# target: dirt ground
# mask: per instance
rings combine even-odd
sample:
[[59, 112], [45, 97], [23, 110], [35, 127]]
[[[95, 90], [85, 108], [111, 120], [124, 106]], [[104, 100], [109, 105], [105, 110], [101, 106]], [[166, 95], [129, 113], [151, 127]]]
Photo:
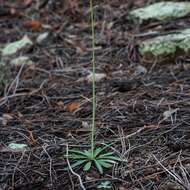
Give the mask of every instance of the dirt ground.
[[[0, 101], [0, 190], [64, 190], [81, 189], [78, 178], [69, 171], [65, 170], [67, 163], [64, 157], [67, 145], [71, 147], [88, 147], [90, 140], [90, 127], [92, 115], [92, 84], [85, 79], [92, 69], [91, 58], [91, 31], [89, 5], [87, 0], [80, 1], [52, 0], [35, 1], [25, 0], [0, 0], [0, 45], [20, 39], [27, 34], [34, 43], [33, 47], [21, 53], [27, 55], [34, 63], [33, 65], [17, 66], [8, 66], [10, 81], [8, 85], [12, 85]], [[113, 143], [112, 150], [116, 151], [124, 160], [102, 175], [97, 172], [95, 168], [88, 172], [84, 172], [81, 168], [74, 171], [80, 175], [86, 189], [92, 190], [97, 189], [98, 185], [105, 181], [111, 181], [111, 189], [120, 190], [181, 190], [190, 188], [190, 103], [190, 68], [188, 55], [178, 57], [166, 63], [144, 62], [138, 51], [137, 42], [150, 37], [149, 31], [157, 31], [157, 35], [170, 31], [188, 27], [190, 22], [190, 17], [164, 22], [153, 21], [140, 25], [134, 24], [127, 19], [128, 12], [136, 7], [141, 7], [151, 2], [147, 0], [97, 0], [94, 1], [96, 40], [96, 72], [106, 74], [105, 80], [97, 83], [97, 112], [96, 121], [97, 129], [96, 136], [97, 144]], [[11, 151], [6, 147], [13, 142], [27, 144], [29, 148], [22, 152]], [[36, 38], [44, 32], [48, 32], [49, 36], [43, 44], [36, 44]], [[31, 22], [33, 18], [35, 22]]]

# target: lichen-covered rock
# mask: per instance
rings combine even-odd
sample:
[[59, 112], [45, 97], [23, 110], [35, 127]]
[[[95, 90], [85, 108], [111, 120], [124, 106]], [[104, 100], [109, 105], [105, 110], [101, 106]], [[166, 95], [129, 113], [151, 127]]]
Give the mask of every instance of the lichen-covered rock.
[[166, 20], [170, 19], [183, 17], [189, 14], [190, 12], [190, 2], [158, 2], [160, 3], [155, 3], [150, 5], [146, 7], [140, 8], [134, 10], [129, 13], [129, 18], [134, 21], [139, 21], [137, 22], [141, 23], [144, 21], [150, 20], [150, 19], [162, 21], [162, 20]]
[[18, 57], [14, 59], [13, 58], [10, 62], [11, 65], [19, 66], [20, 65], [31, 65], [35, 63], [31, 60], [30, 59], [29, 57], [25, 56], [21, 56], [19, 57]]
[[20, 50], [26, 48], [28, 46], [32, 46], [33, 44], [33, 42], [27, 37], [29, 36], [24, 36], [22, 39], [14, 42], [8, 43], [2, 50], [2, 56], [8, 56], [12, 55], [16, 53]]
[[33, 43], [27, 35], [25, 35], [22, 39], [3, 45], [0, 44], [0, 57], [1, 55], [0, 64], [0, 96], [2, 96], [4, 92], [4, 90], [6, 86], [10, 81], [10, 79], [12, 78], [11, 67], [14, 66], [24, 65], [22, 64], [29, 65], [34, 63], [26, 56], [18, 56], [21, 50], [27, 50], [33, 46]]
[[162, 57], [170, 55], [176, 55], [180, 53], [186, 53], [190, 51], [190, 29], [185, 29], [172, 34], [165, 35], [157, 37], [152, 38], [147, 40], [145, 40], [139, 43], [139, 50], [140, 54], [146, 57], [147, 57], [147, 55], [155, 57]]

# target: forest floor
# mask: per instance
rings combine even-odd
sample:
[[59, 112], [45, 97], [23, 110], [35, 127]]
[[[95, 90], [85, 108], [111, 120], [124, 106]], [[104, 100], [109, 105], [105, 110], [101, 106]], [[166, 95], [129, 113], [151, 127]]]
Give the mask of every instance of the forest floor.
[[[26, 35], [35, 42], [37, 37], [47, 31], [49, 35], [43, 44], [34, 43], [33, 47], [22, 53], [30, 58], [35, 63], [31, 65], [17, 66], [11, 66], [11, 87], [0, 100], [0, 190], [44, 190], [51, 189], [60, 190], [81, 189], [78, 178], [69, 171], [66, 171], [67, 161], [64, 157], [67, 147], [88, 147], [90, 140], [90, 129], [92, 114], [92, 85], [87, 77], [92, 70], [91, 57], [91, 29], [89, 7], [88, 1], [64, 1], [60, 0], [56, 1], [47, 0], [39, 1], [21, 0], [15, 1], [0, 1], [0, 45], [20, 39]], [[156, 35], [173, 30], [187, 27], [190, 21], [190, 17], [164, 22], [152, 22], [141, 25], [136, 25], [128, 21], [127, 14], [131, 9], [143, 6], [149, 2], [145, 0], [128, 1], [124, 0], [100, 0], [94, 1], [96, 40], [96, 72], [104, 74], [104, 80], [97, 82], [97, 108], [96, 123], [97, 127], [96, 136], [97, 144], [101, 145], [113, 143], [111, 148], [119, 154], [125, 161], [117, 164], [111, 169], [100, 175], [95, 168], [86, 173], [79, 168], [74, 171], [79, 174], [86, 189], [97, 189], [102, 182], [109, 181], [112, 187], [106, 189], [126, 190], [151, 190], [188, 189], [190, 182], [189, 176], [190, 170], [190, 76], [190, 66], [188, 56], [182, 56], [166, 63], [160, 63], [154, 62], [144, 63], [137, 50], [137, 41], [148, 38], [150, 30], [158, 31]], [[20, 143], [25, 144], [29, 147], [24, 151], [11, 151], [7, 148], [10, 143]]]

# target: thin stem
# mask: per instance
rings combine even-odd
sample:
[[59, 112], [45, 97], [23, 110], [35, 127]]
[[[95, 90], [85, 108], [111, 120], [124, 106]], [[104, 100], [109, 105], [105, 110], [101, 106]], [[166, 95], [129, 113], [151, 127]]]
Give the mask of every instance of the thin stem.
[[95, 141], [95, 133], [96, 125], [95, 121], [96, 117], [96, 92], [95, 69], [96, 68], [95, 61], [95, 38], [94, 21], [94, 17], [93, 4], [93, 0], [90, 0], [90, 7], [91, 19], [91, 23], [92, 39], [92, 70], [93, 74], [92, 87], [92, 97], [93, 95], [92, 99], [93, 105], [92, 116], [92, 120], [91, 137], [91, 148], [92, 156], [94, 155]]

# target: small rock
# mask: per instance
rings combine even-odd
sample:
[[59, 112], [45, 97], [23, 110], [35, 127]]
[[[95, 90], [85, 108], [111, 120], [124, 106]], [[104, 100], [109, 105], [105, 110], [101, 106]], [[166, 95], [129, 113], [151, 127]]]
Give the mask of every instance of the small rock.
[[14, 151], [21, 151], [26, 150], [27, 146], [26, 144], [14, 143], [10, 143], [8, 146], [8, 148], [12, 149]]
[[[77, 80], [77, 82], [86, 82], [91, 83], [93, 80], [93, 73], [91, 73], [85, 77], [83, 77]], [[95, 76], [95, 80], [96, 82], [100, 82], [106, 79], [107, 75], [103, 73], [96, 73]]]
[[[105, 79], [106, 79], [106, 74], [102, 73], [98, 73], [96, 74], [95, 75], [95, 80], [96, 82], [100, 82]], [[93, 73], [89, 74], [86, 78], [87, 82], [92, 82], [93, 80]]]
[[135, 73], [134, 74], [135, 76], [142, 75], [146, 74], [147, 73], [147, 69], [143, 66], [139, 65], [135, 68]]
[[45, 32], [45, 33], [40, 34], [37, 38], [36, 40], [37, 44], [41, 45], [46, 42], [49, 35], [49, 32]]

